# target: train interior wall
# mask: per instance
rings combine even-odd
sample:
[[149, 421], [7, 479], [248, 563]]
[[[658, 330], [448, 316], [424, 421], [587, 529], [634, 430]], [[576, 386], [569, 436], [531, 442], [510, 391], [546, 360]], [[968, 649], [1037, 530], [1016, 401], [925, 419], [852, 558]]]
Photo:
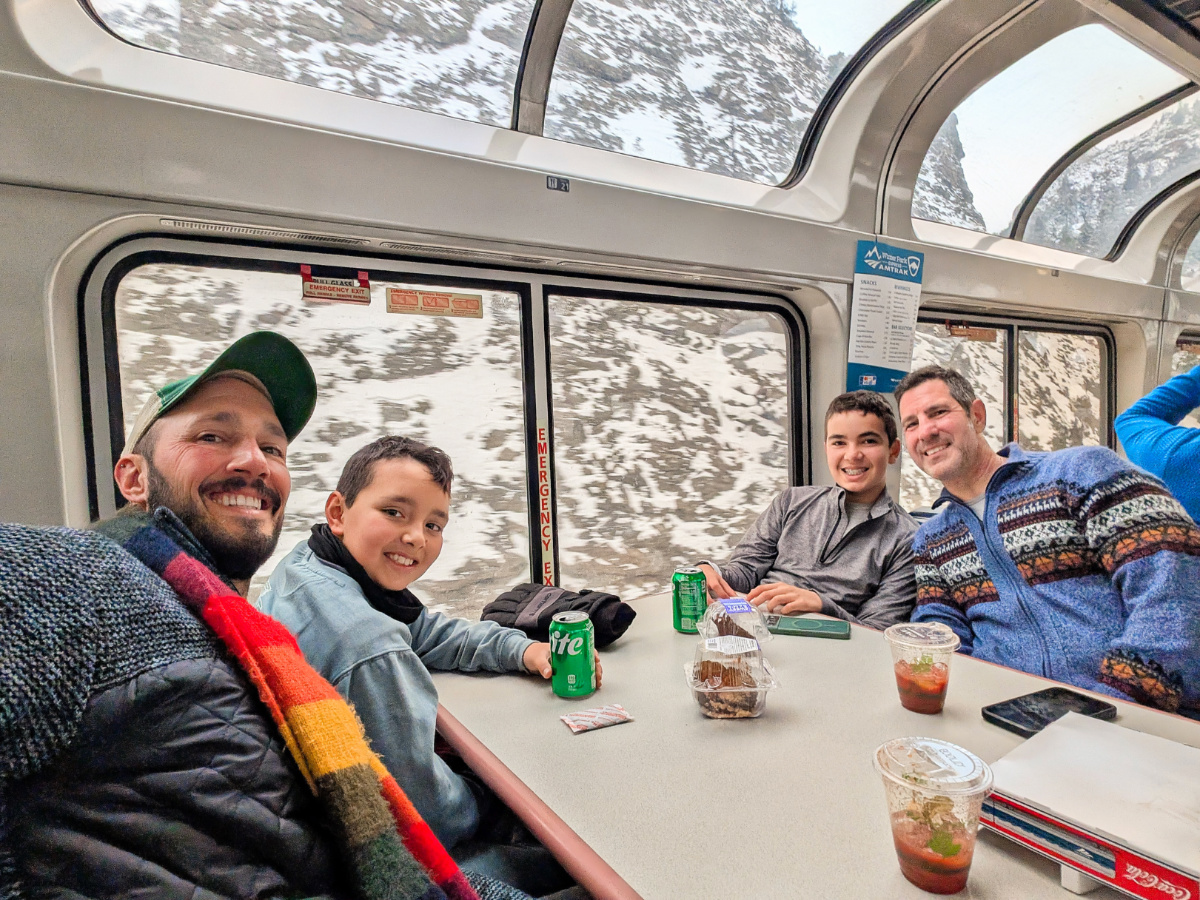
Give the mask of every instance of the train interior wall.
[[[355, 252], [372, 258], [450, 262], [533, 278], [592, 277], [687, 289], [750, 291], [784, 298], [798, 309], [807, 330], [804, 380], [808, 410], [819, 411], [844, 388], [850, 292], [856, 241], [880, 234], [872, 218], [837, 216], [821, 223], [779, 213], [771, 191], [751, 205], [675, 195], [573, 174], [569, 194], [546, 189], [553, 165], [523, 166], [516, 145], [538, 145], [542, 160], [554, 161], [555, 141], [476, 125], [465, 126], [481, 151], [458, 154], [144, 94], [99, 83], [94, 73], [71, 75], [54, 68], [33, 50], [21, 18], [37, 5], [10, 0], [0, 6], [0, 262], [4, 318], [0, 388], [0, 514], [5, 520], [83, 526], [89, 521], [78, 305], [90, 271], [102, 254], [124, 241], [149, 237], [210, 239], [198, 223], [218, 223], [363, 240]], [[882, 238], [927, 254], [922, 310], [959, 315], [998, 315], [1098, 325], [1111, 329], [1115, 348], [1115, 413], [1162, 379], [1176, 335], [1200, 321], [1200, 296], [1167, 286], [1166, 269], [1049, 265], [1040, 259], [1003, 258], [982, 249], [883, 234]], [[825, 482], [820, 414], [811, 414], [795, 440], [806, 442], [813, 481]], [[322, 240], [283, 237], [275, 245], [322, 249]], [[880, 204], [888, 188], [886, 172], [878, 171], [871, 191]], [[405, 121], [417, 128], [440, 117], [407, 111]], [[647, 179], [664, 164], [629, 162]], [[426, 249], [398, 255], [385, 242]]]

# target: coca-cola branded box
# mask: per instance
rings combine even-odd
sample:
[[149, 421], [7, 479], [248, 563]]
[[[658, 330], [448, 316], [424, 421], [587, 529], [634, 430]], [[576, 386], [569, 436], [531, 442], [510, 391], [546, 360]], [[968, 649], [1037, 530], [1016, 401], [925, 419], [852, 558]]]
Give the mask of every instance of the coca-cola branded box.
[[1200, 900], [1200, 749], [1070, 712], [994, 764], [995, 792], [985, 801], [981, 824], [1065, 866], [1063, 884], [1081, 892], [1089, 878], [1144, 900]]

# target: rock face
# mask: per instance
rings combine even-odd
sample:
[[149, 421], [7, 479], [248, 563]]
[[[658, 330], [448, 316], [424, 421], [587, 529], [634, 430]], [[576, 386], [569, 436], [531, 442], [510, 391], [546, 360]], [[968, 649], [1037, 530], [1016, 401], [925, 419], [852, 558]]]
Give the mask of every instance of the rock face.
[[1174, 182], [1200, 169], [1200, 99], [1185, 99], [1107, 139], [1080, 157], [1051, 185], [1032, 214], [1024, 240], [1096, 257], [1108, 255], [1124, 226], [1141, 207]]
[[983, 217], [974, 206], [974, 198], [966, 179], [962, 166], [964, 151], [959, 137], [957, 117], [952, 113], [936, 136], [926, 155], [914, 191], [911, 214], [915, 217], [963, 227], [978, 231], [986, 231]]
[[547, 136], [765, 183], [781, 182], [793, 165], [801, 138], [842, 59], [827, 59], [799, 30], [786, 3], [748, 3], [743, 0], [667, 0], [625, 0], [619, 3], [578, 3], [574, 8], [558, 55], [548, 104], [545, 132]]

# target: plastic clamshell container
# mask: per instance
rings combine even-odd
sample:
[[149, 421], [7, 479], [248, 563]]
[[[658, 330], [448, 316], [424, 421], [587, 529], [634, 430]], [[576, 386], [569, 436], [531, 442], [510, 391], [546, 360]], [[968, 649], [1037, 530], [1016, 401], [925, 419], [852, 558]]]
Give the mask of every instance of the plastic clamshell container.
[[701, 640], [698, 644], [695, 659], [684, 667], [685, 678], [703, 714], [711, 718], [751, 718], [760, 716], [765, 709], [767, 693], [779, 685], [770, 666], [763, 656], [761, 648], [754, 639], [739, 636], [724, 635]]
[[766, 620], [761, 610], [742, 597], [734, 597], [714, 601], [708, 605], [705, 614], [697, 624], [698, 633], [703, 638], [711, 638], [726, 635], [742, 636], [752, 638], [762, 645], [773, 639], [767, 627]]

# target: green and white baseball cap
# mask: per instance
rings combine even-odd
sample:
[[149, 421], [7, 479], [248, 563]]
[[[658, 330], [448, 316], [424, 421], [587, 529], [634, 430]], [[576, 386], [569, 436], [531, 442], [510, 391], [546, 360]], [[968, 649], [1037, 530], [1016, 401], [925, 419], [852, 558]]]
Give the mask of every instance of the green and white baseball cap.
[[167, 384], [151, 395], [139, 413], [127, 437], [123, 455], [132, 452], [137, 443], [157, 419], [181, 403], [202, 383], [220, 373], [237, 371], [247, 373], [259, 381], [269, 396], [278, 419], [289, 441], [296, 437], [308, 421], [315, 407], [317, 389], [313, 370], [301, 351], [287, 338], [272, 332], [262, 331], [249, 334], [237, 340], [201, 372]]

